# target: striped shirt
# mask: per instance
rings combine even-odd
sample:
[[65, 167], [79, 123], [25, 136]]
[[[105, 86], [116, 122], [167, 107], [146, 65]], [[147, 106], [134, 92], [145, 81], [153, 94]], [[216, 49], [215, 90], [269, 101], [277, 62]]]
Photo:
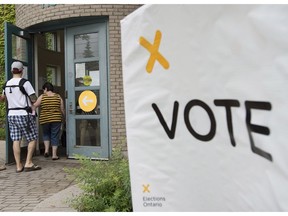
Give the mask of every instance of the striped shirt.
[[60, 96], [59, 94], [55, 94], [51, 96], [46, 95], [48, 94], [42, 94], [41, 107], [39, 120], [41, 125], [42, 124], [54, 122], [60, 122], [62, 121], [61, 104]]

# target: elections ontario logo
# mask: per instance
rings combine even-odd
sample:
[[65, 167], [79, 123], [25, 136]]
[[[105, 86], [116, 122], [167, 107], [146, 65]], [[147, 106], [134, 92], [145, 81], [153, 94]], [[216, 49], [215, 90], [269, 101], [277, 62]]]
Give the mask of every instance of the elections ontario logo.
[[143, 198], [142, 199], [143, 203], [143, 207], [150, 208], [159, 208], [163, 207], [164, 203], [166, 202], [166, 198], [162, 196], [156, 196], [152, 195], [152, 189], [150, 185], [151, 184], [143, 184], [142, 186]]

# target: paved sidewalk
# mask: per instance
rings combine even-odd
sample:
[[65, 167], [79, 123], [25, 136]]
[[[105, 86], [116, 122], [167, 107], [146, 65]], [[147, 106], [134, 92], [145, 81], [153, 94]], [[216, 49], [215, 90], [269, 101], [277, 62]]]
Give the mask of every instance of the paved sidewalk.
[[71, 176], [64, 172], [63, 168], [77, 167], [79, 164], [77, 160], [61, 158], [60, 160], [52, 161], [51, 157], [47, 159], [42, 156], [33, 157], [34, 163], [42, 167], [42, 169], [38, 171], [16, 173], [16, 165], [8, 165], [6, 170], [0, 172], [0, 212], [11, 212], [48, 211], [52, 212], [67, 211], [76, 211], [68, 206], [67, 200], [80, 192]]
[[68, 200], [81, 193], [81, 189], [78, 188], [77, 185], [72, 185], [74, 186], [69, 186], [69, 187], [55, 194], [41, 202], [34, 207], [33, 212], [76, 212], [76, 210], [72, 208], [67, 204], [67, 200]]

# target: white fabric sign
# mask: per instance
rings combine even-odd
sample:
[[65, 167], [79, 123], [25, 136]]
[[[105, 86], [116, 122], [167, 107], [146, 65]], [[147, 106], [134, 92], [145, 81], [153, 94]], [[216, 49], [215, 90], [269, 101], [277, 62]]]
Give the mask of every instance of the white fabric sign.
[[145, 5], [121, 21], [124, 91], [127, 138], [134, 211], [288, 211], [288, 34], [288, 5]]

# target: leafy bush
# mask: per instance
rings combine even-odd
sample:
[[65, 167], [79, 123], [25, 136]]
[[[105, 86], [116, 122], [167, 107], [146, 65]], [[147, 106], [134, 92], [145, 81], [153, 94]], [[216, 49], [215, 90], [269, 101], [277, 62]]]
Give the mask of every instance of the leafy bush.
[[[5, 57], [4, 52], [5, 54], [4, 31], [4, 27], [5, 27], [4, 23], [6, 22], [15, 23], [15, 4], [0, 4], [0, 94], [2, 94], [2, 87], [5, 82]], [[6, 112], [5, 103], [0, 103], [0, 120], [1, 122], [5, 122]], [[1, 139], [3, 139], [2, 134], [2, 129], [1, 132]], [[4, 132], [5, 134], [5, 130], [4, 128]]]
[[0, 128], [0, 140], [5, 140], [6, 138], [6, 132], [5, 128]]
[[120, 147], [113, 149], [111, 159], [107, 161], [96, 161], [81, 155], [76, 155], [76, 158], [80, 160], [80, 168], [74, 168], [66, 169], [66, 171], [74, 177], [79, 186], [83, 191], [83, 193], [73, 198], [70, 202], [71, 207], [81, 212], [127, 212], [132, 211], [132, 206], [130, 182], [128, 159], [123, 154]]

